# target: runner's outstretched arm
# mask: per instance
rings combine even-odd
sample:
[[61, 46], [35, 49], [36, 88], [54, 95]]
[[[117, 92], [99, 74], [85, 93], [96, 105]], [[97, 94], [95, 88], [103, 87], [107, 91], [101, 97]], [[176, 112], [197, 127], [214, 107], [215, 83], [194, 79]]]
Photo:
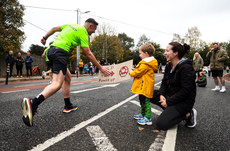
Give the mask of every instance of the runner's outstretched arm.
[[82, 47], [84, 51], [84, 52], [86, 55], [94, 65], [98, 67], [98, 68], [105, 76], [109, 76], [110, 74], [110, 72], [107, 68], [100, 65], [91, 51], [88, 47]]
[[47, 32], [45, 36], [43, 36], [42, 40], [41, 38], [41, 42], [44, 46], [46, 43], [46, 41], [49, 37], [50, 36], [54, 34], [56, 32], [60, 32], [61, 30], [61, 26], [56, 26], [58, 27], [54, 27]]

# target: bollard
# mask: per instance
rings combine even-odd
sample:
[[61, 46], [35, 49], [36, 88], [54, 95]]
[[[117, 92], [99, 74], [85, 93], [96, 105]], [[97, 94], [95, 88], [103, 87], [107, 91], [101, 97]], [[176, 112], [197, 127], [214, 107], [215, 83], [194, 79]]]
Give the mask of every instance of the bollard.
[[8, 79], [10, 70], [10, 66], [8, 64], [6, 71], [6, 79], [5, 83], [7, 86], [8, 82]]

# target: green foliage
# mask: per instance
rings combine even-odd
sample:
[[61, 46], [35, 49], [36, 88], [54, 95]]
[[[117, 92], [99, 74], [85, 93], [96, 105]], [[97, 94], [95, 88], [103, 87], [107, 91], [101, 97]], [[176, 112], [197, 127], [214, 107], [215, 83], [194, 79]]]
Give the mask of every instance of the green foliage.
[[29, 51], [31, 54], [35, 54], [39, 56], [41, 56], [44, 51], [44, 50], [47, 48], [39, 45], [32, 44], [29, 49]]
[[19, 0], [1, 0], [0, 5], [0, 55], [2, 55], [7, 54], [9, 50], [18, 51], [16, 50], [20, 49], [21, 45], [25, 38], [24, 36], [24, 32], [20, 28], [24, 26], [23, 18], [22, 18], [24, 14], [24, 6], [21, 5], [18, 1]]
[[96, 36], [91, 43], [90, 48], [93, 53], [98, 60], [99, 60], [104, 57], [107, 61], [107, 62], [111, 64], [116, 62], [118, 57], [118, 60], [123, 60], [123, 56], [124, 52], [123, 48], [121, 46], [121, 42], [119, 38], [117, 36], [113, 35], [99, 34], [101, 35]]
[[118, 34], [118, 38], [120, 39], [121, 43], [121, 45], [124, 50], [123, 59], [124, 57], [123, 61], [127, 61], [131, 59], [132, 59], [133, 52], [130, 50], [134, 45], [134, 39], [133, 39], [129, 37], [124, 33], [120, 34]]
[[200, 56], [201, 56], [204, 62], [204, 66], [208, 66], [210, 64], [210, 60], [206, 57], [206, 55], [210, 50], [210, 48], [207, 44], [204, 49], [199, 51]]
[[[186, 43], [190, 45], [190, 50], [193, 51], [198, 51], [203, 50], [206, 44], [203, 40], [200, 39], [201, 35], [201, 33], [197, 27], [193, 27], [189, 28], [187, 33], [186, 33], [184, 37], [182, 37], [178, 34], [173, 33], [173, 37], [172, 41], [181, 43], [182, 44]], [[186, 55], [189, 57], [190, 57], [190, 55]]]

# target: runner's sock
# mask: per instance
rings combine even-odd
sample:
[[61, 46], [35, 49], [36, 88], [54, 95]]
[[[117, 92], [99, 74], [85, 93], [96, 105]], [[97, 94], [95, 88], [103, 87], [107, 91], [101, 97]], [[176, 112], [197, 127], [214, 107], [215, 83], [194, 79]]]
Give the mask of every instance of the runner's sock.
[[72, 105], [70, 101], [70, 98], [64, 98], [65, 104], [65, 106], [71, 106]]
[[37, 106], [42, 103], [45, 99], [45, 97], [41, 94], [38, 95], [34, 98], [32, 102], [33, 104], [33, 105]]

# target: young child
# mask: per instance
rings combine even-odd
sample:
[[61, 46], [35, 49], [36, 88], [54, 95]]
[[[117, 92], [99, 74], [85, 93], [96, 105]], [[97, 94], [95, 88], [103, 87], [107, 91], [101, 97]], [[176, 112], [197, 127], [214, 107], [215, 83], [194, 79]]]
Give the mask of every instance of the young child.
[[199, 76], [196, 82], [199, 87], [205, 87], [207, 84], [207, 79], [205, 74], [203, 73], [205, 72], [200, 72], [200, 78]]
[[137, 123], [141, 125], [152, 125], [151, 116], [151, 107], [150, 100], [153, 96], [154, 84], [154, 74], [158, 69], [158, 63], [156, 59], [153, 56], [155, 49], [152, 44], [148, 43], [146, 43], [139, 48], [139, 55], [142, 60], [139, 62], [133, 71], [130, 71], [131, 78], [132, 77], [134, 77], [133, 84], [131, 90], [132, 93], [139, 94], [139, 98], [141, 107], [141, 113], [136, 115], [134, 115], [134, 119], [138, 119]]

